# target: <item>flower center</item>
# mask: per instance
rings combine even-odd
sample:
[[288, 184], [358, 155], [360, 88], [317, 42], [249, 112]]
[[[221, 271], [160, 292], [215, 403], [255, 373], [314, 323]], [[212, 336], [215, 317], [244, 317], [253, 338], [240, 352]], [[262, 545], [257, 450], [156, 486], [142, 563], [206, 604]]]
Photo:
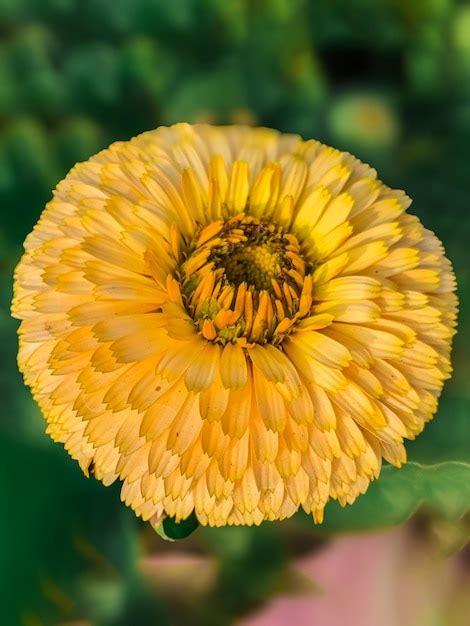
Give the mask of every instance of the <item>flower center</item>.
[[181, 268], [182, 291], [188, 312], [206, 339], [223, 343], [234, 340], [261, 343], [279, 343], [297, 321], [309, 314], [312, 303], [312, 281], [309, 267], [302, 258], [296, 237], [271, 224], [265, 224], [251, 216], [242, 213], [224, 222], [220, 219], [199, 231]]
[[272, 281], [277, 273], [278, 274], [280, 270], [279, 261], [279, 254], [272, 251], [272, 247], [268, 244], [257, 245], [256, 244], [242, 246], [227, 257], [225, 264], [225, 274], [227, 281], [235, 285], [239, 285], [244, 282], [255, 287], [258, 291], [265, 290], [272, 291]]

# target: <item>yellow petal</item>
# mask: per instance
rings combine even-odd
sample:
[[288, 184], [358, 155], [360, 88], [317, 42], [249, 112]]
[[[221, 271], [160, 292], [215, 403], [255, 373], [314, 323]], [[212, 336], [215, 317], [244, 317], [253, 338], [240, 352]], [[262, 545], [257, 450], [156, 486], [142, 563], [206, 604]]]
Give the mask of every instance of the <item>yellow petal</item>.
[[249, 191], [248, 164], [246, 161], [235, 161], [232, 166], [225, 202], [229, 208], [231, 213], [235, 215], [245, 210]]
[[343, 367], [347, 365], [352, 357], [348, 350], [341, 344], [320, 332], [312, 331], [301, 331], [292, 335], [291, 341], [300, 349], [312, 357], [328, 366], [335, 367]]
[[223, 386], [229, 389], [238, 389], [242, 388], [246, 385], [247, 377], [247, 365], [244, 350], [237, 344], [229, 344], [224, 347], [220, 361], [220, 374]]
[[346, 277], [334, 278], [327, 283], [318, 287], [315, 291], [315, 299], [320, 301], [325, 300], [351, 300], [372, 299], [379, 295], [381, 286], [378, 280], [365, 276], [350, 276]]
[[267, 428], [280, 433], [284, 428], [286, 420], [286, 408], [282, 397], [277, 390], [274, 384], [266, 380], [257, 368], [253, 368], [253, 378], [254, 392], [257, 406], [260, 414]]
[[185, 382], [189, 391], [201, 391], [209, 388], [213, 382], [215, 376], [219, 366], [220, 354], [221, 348], [217, 345], [207, 343], [202, 349], [198, 356], [197, 360], [192, 362], [187, 371], [185, 377]]

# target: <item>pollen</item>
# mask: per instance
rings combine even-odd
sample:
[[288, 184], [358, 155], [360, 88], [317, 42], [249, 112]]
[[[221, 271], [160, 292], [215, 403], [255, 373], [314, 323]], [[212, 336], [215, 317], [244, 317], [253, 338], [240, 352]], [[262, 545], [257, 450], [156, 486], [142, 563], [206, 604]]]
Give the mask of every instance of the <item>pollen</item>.
[[243, 246], [227, 258], [225, 269], [227, 280], [232, 283], [238, 285], [244, 282], [255, 287], [258, 291], [265, 290], [269, 291], [272, 290], [272, 281], [276, 275], [280, 272], [279, 257], [277, 253], [273, 252], [268, 243], [263, 245], [251, 245]]

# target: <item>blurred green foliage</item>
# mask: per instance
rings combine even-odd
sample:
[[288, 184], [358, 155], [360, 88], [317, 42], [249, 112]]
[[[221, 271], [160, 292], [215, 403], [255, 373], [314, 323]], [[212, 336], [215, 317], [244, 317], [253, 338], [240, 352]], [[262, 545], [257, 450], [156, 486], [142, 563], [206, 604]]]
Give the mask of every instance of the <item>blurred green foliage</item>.
[[[288, 556], [323, 540], [310, 523], [265, 524], [258, 528], [200, 529], [182, 544], [192, 551], [212, 555], [217, 564], [217, 581], [204, 599], [186, 606], [181, 599], [167, 602], [147, 586], [138, 564], [143, 555], [169, 549], [120, 503], [117, 488], [106, 489], [84, 478], [62, 449], [48, 441], [39, 412], [17, 374], [15, 324], [9, 317], [12, 271], [20, 255], [22, 241], [37, 219], [53, 188], [71, 166], [110, 144], [156, 126], [185, 120], [266, 125], [320, 139], [374, 164], [385, 183], [405, 189], [415, 200], [412, 210], [442, 239], [455, 266], [460, 287], [461, 319], [454, 355], [455, 378], [448, 386], [437, 418], [409, 448], [410, 460], [426, 464], [470, 461], [469, 377], [468, 344], [470, 336], [470, 221], [468, 203], [470, 185], [470, 4], [453, 0], [115, 0], [0, 0], [0, 337], [2, 344], [0, 383], [3, 410], [0, 419], [0, 472], [3, 480], [0, 507], [0, 586], [3, 598], [0, 622], [8, 626], [43, 626], [82, 618], [97, 626], [130, 626], [184, 623], [223, 626], [282, 588]], [[422, 501], [433, 503], [435, 511], [457, 510], [468, 491], [455, 487], [465, 474], [454, 475], [455, 463], [440, 470], [440, 487], [412, 466], [395, 474], [392, 469], [350, 510], [327, 509], [325, 529], [364, 528], [364, 519], [380, 509], [384, 525], [402, 520]], [[398, 500], [401, 516], [382, 510]]]

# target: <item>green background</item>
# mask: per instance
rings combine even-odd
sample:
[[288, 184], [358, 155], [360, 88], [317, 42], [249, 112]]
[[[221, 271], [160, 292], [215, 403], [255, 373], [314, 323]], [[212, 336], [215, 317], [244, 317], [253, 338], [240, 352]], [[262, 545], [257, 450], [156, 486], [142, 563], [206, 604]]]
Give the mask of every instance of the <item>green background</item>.
[[[39, 626], [83, 620], [98, 626], [130, 626], [185, 623], [224, 626], [284, 588], [288, 561], [337, 532], [365, 529], [399, 523], [423, 506], [428, 516], [444, 515], [457, 525], [470, 505], [469, 337], [470, 198], [470, 4], [453, 0], [37, 0], [0, 0], [0, 399], [0, 554], [1, 624]], [[75, 162], [83, 160], [113, 141], [177, 121], [265, 125], [311, 137], [352, 152], [375, 167], [388, 185], [405, 189], [414, 200], [411, 210], [442, 239], [457, 273], [461, 303], [460, 326], [453, 357], [455, 373], [444, 394], [437, 418], [408, 449], [412, 465], [399, 472], [387, 467], [382, 478], [355, 506], [343, 511], [334, 504], [327, 508], [325, 526], [316, 529], [305, 516], [283, 524], [264, 524], [260, 528], [200, 529], [179, 544], [167, 544], [120, 503], [118, 486], [107, 489], [84, 477], [65, 452], [44, 435], [44, 423], [16, 369], [16, 324], [9, 316], [12, 271], [20, 256], [22, 241], [38, 218], [55, 185]], [[155, 593], [140, 567], [143, 556], [169, 554], [182, 546], [196, 555], [209, 555], [217, 570], [208, 592], [174, 600], [184, 589]]]

